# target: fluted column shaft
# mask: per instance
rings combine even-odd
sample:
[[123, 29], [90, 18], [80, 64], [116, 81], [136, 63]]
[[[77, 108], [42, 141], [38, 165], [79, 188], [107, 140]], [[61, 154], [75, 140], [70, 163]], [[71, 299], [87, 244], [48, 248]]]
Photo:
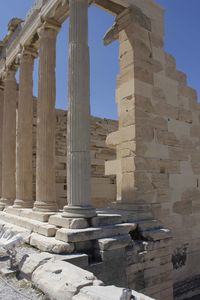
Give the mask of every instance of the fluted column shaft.
[[23, 50], [20, 59], [20, 69], [19, 90], [18, 113], [17, 124], [17, 128], [16, 169], [16, 199], [14, 203], [14, 208], [33, 208], [33, 179], [32, 158], [32, 154], [33, 140], [32, 136], [33, 118], [33, 70], [34, 58], [37, 54], [28, 48]]
[[0, 198], [2, 195], [2, 150], [3, 134], [3, 116], [4, 100], [4, 85], [2, 81], [0, 81]]
[[37, 142], [36, 165], [36, 201], [34, 204], [34, 210], [41, 211], [57, 211], [55, 177], [55, 127], [56, 123], [55, 110], [56, 86], [55, 70], [56, 64], [56, 38], [59, 27], [58, 25], [52, 23], [46, 22], [39, 32], [40, 41], [39, 60], [39, 79], [38, 94], [37, 117]]
[[88, 0], [69, 0], [70, 14], [69, 50], [69, 77], [68, 82], [69, 98], [67, 140], [67, 192], [68, 206], [65, 206], [63, 216], [68, 217], [76, 217], [80, 216], [89, 218], [97, 214], [91, 204], [91, 188], [90, 179], [91, 175], [90, 154], [90, 66], [88, 40]]
[[7, 206], [12, 205], [16, 197], [16, 188], [15, 171], [16, 165], [15, 167], [16, 157], [16, 106], [18, 94], [17, 90], [17, 86], [15, 76], [16, 70], [11, 69], [6, 72], [5, 78], [4, 97], [4, 102], [3, 125], [3, 134], [2, 157], [2, 197], [0, 201], [0, 210]]

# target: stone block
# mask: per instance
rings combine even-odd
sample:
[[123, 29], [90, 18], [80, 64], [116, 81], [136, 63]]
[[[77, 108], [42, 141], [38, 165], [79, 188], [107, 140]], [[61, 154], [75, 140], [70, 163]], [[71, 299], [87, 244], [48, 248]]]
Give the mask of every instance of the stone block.
[[103, 251], [107, 251], [112, 250], [124, 248], [130, 244], [132, 240], [129, 234], [125, 235], [123, 235], [110, 238], [98, 239], [95, 243], [95, 248], [99, 249]]
[[159, 144], [161, 144], [171, 146], [179, 146], [180, 144], [180, 143], [176, 136], [173, 132], [170, 132], [162, 130], [157, 129], [156, 132], [157, 140]]
[[161, 223], [157, 220], [145, 220], [141, 221], [138, 221], [137, 223], [140, 230], [140, 231], [154, 229], [160, 229], [162, 227]]
[[31, 231], [28, 230], [18, 226], [8, 223], [4, 223], [4, 226], [3, 227], [5, 231], [8, 229], [12, 231], [12, 232], [16, 234], [20, 234], [22, 236], [23, 240], [25, 243], [29, 243], [30, 241]]
[[177, 81], [158, 73], [159, 74], [154, 74], [154, 82], [155, 86], [159, 87], [163, 89], [165, 94], [167, 103], [173, 106], [178, 107], [178, 83]]
[[51, 236], [49, 237], [55, 236], [56, 230], [57, 230], [55, 226], [45, 223], [34, 220], [28, 218], [22, 217], [15, 215], [9, 214], [4, 212], [0, 212], [0, 215], [1, 219], [2, 219], [9, 223], [22, 227], [34, 232], [38, 233], [45, 236]]
[[173, 120], [171, 119], [168, 123], [168, 128], [169, 132], [172, 132], [179, 140], [183, 138], [181, 137], [190, 137], [190, 127], [192, 127], [188, 123], [175, 120]]
[[48, 223], [55, 226], [60, 227], [71, 229], [78, 229], [87, 228], [89, 225], [87, 219], [81, 218], [65, 218], [61, 216], [63, 215], [54, 215], [50, 216]]
[[167, 159], [169, 158], [169, 154], [168, 147], [166, 145], [158, 144], [154, 142], [150, 143], [149, 142], [147, 149], [145, 153], [146, 154], [145, 156], [147, 157], [159, 159], [159, 158], [162, 159]]
[[31, 209], [18, 209], [11, 207], [7, 207], [4, 211], [8, 213], [9, 214], [11, 214], [23, 217], [42, 222], [48, 222], [48, 220], [50, 216], [55, 214], [56, 213], [47, 212], [49, 213], [43, 212], [38, 212], [34, 211]]
[[45, 293], [45, 295], [51, 299], [60, 300], [71, 300], [73, 296], [79, 292], [82, 287], [92, 285], [94, 280], [96, 280], [95, 276], [91, 273], [80, 268], [67, 262], [61, 261], [50, 261], [45, 264], [39, 267], [33, 272], [32, 279], [34, 285]]
[[[147, 191], [149, 192], [153, 190], [154, 188], [153, 184], [152, 183], [152, 179], [150, 174], [144, 171], [137, 171], [134, 173], [135, 181], [135, 188], [137, 188], [139, 192], [140, 191]], [[152, 174], [155, 175], [156, 177], [156, 174]]]
[[149, 125], [150, 126], [145, 126], [145, 124], [142, 124], [142, 121], [141, 123], [137, 125], [136, 123], [136, 135], [135, 137], [136, 141], [140, 141], [142, 140], [144, 142], [148, 142], [148, 143], [153, 141], [154, 139], [154, 131], [153, 127]]
[[30, 245], [31, 245], [37, 248], [42, 251], [59, 254], [65, 254], [72, 253], [74, 250], [74, 244], [72, 243], [68, 243], [60, 241], [52, 237], [48, 237], [42, 236], [38, 234], [32, 232], [30, 240]]
[[94, 227], [99, 227], [103, 226], [119, 224], [122, 223], [122, 219], [121, 215], [113, 214], [98, 214], [98, 216], [91, 219], [91, 225]]
[[187, 123], [192, 124], [193, 122], [192, 112], [188, 110], [181, 108], [179, 108], [179, 120]]
[[46, 262], [54, 257], [53, 255], [49, 253], [44, 252], [42, 253], [36, 253], [28, 255], [24, 255], [19, 265], [19, 269], [22, 275], [29, 280], [31, 280], [32, 275], [35, 270], [40, 266], [46, 263]]
[[192, 214], [192, 201], [188, 201], [188, 198], [187, 200], [183, 200], [175, 202], [173, 205], [173, 212], [174, 212], [181, 215], [188, 215]]
[[86, 254], [68, 254], [62, 255], [58, 254], [60, 255], [54, 255], [54, 260], [62, 261], [71, 263], [77, 266], [82, 268], [86, 268], [87, 267], [89, 263], [88, 262], [88, 255]]
[[120, 174], [121, 172], [121, 161], [119, 160], [112, 160], [110, 161], [106, 161], [105, 164], [105, 174], [106, 176]]
[[169, 149], [169, 159], [175, 161], [187, 161], [189, 157], [188, 158], [188, 153], [183, 149], [180, 147], [171, 147], [167, 148]]
[[123, 260], [121, 261], [125, 260], [125, 249], [123, 248], [116, 248], [118, 249], [110, 250], [106, 251], [97, 249], [95, 251], [95, 257], [96, 257], [100, 258], [104, 263], [109, 262]]
[[180, 85], [179, 88], [179, 93], [183, 96], [189, 98], [190, 100], [194, 100], [197, 101], [197, 99], [198, 99], [196, 90], [195, 90], [192, 88], [188, 86], [186, 86]]
[[[79, 294], [76, 295], [71, 299], [76, 300], [91, 300], [89, 299], [96, 300], [113, 300], [120, 299], [123, 290], [124, 289], [113, 286], [88, 286], [90, 287], [85, 287], [81, 289]], [[153, 299], [149, 297], [135, 291], [132, 291], [132, 295], [134, 295], [136, 299], [147, 300], [153, 300]]]
[[156, 230], [151, 230], [143, 231], [143, 237], [147, 239], [148, 240], [152, 240], [156, 241], [170, 238], [171, 236], [170, 230], [166, 229], [154, 229]]
[[134, 82], [134, 93], [137, 95], [139, 95], [149, 98], [149, 95], [153, 94], [152, 93], [153, 86], [150, 84], [144, 82], [137, 79], [135, 79]]
[[90, 228], [77, 230], [73, 229], [67, 229], [63, 228], [58, 230], [56, 234], [56, 239], [62, 241], [71, 243], [78, 242], [93, 240], [120, 235], [128, 234], [128, 233], [136, 228], [136, 224], [126, 223], [122, 224], [112, 225], [96, 228]]
[[[124, 157], [134, 156], [136, 151], [136, 142], [134, 141], [130, 141], [132, 142], [126, 142], [119, 145], [117, 145], [117, 155], [119, 158]], [[145, 151], [145, 146], [144, 149], [140, 149], [140, 153], [144, 153]]]
[[[116, 197], [116, 186], [115, 181], [114, 179], [114, 183], [106, 184], [97, 184], [92, 186], [91, 189], [92, 201], [95, 201], [96, 199], [96, 205], [99, 201], [99, 206], [102, 207], [102, 206], [106, 206], [108, 202], [114, 201]], [[93, 204], [94, 205], [95, 207], [95, 204]]]
[[81, 241], [83, 242], [78, 242], [74, 243], [75, 247], [75, 251], [78, 253], [86, 253], [91, 252], [91, 249], [93, 249], [93, 241]]
[[149, 97], [143, 96], [139, 94], [136, 94], [135, 97], [135, 105], [137, 110], [139, 109], [145, 112], [150, 113], [154, 113], [155, 111], [153, 106], [152, 103], [151, 99]]
[[169, 188], [169, 175], [167, 174], [152, 174], [152, 184], [155, 189], [168, 188]]
[[136, 170], [135, 161], [134, 157], [129, 157], [125, 158], [122, 158], [121, 161], [121, 169], [122, 173], [126, 173], [133, 172]]
[[[127, 98], [127, 97], [131, 97], [131, 95], [133, 95], [135, 91], [134, 84], [134, 78], [133, 78], [128, 81], [122, 84], [117, 88], [116, 93], [116, 97], [117, 101], [120, 101]], [[120, 64], [122, 67], [123, 69], [123, 65], [121, 64]], [[125, 65], [126, 67], [127, 65], [127, 64]]]
[[106, 139], [106, 145], [110, 147], [110, 148], [114, 148], [115, 150], [117, 144], [118, 145], [120, 142], [120, 136], [119, 131], [114, 132], [109, 134], [108, 135]]

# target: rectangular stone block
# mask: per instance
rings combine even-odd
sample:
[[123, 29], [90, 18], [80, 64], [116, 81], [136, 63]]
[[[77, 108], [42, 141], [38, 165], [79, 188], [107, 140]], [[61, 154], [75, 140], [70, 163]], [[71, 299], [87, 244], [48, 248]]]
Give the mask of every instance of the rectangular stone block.
[[123, 235], [110, 238], [98, 239], [95, 244], [95, 248], [99, 249], [103, 251], [113, 250], [115, 249], [124, 248], [130, 244], [132, 240], [130, 235], [126, 234], [128, 235]]
[[106, 176], [120, 174], [122, 170], [121, 165], [121, 161], [119, 160], [113, 160], [109, 161], [106, 161], [105, 164], [105, 174]]
[[72, 243], [75, 242], [85, 241], [98, 239], [102, 238], [111, 237], [119, 235], [123, 235], [128, 233], [136, 228], [136, 224], [125, 223], [123, 224], [106, 226], [99, 228], [91, 228], [75, 230], [76, 229], [67, 229], [63, 228], [58, 230], [56, 234], [56, 239], [63, 241]]
[[0, 218], [1, 218], [7, 222], [13, 224], [27, 229], [34, 232], [47, 236], [55, 236], [57, 229], [55, 226], [45, 223], [33, 220], [27, 218], [9, 214], [8, 213], [0, 212]]
[[81, 218], [66, 218], [61, 216], [63, 215], [59, 214], [58, 215], [54, 215], [50, 216], [48, 224], [55, 225], [55, 226], [60, 227], [71, 229], [74, 229], [81, 228], [79, 229], [86, 228], [89, 226], [87, 219]]
[[98, 214], [98, 216], [97, 217], [93, 217], [91, 220], [91, 225], [94, 227], [100, 227], [102, 226], [113, 225], [122, 223], [122, 219], [121, 215], [113, 214]]
[[61, 241], [58, 240], [52, 237], [48, 237], [42, 236], [36, 233], [32, 233], [30, 239], [30, 245], [31, 245], [35, 247], [42, 251], [59, 254], [65, 254], [72, 253], [74, 250], [74, 244], [72, 243], [68, 243]]
[[170, 132], [162, 130], [157, 129], [156, 132], [157, 140], [159, 144], [161, 144], [171, 146], [179, 146], [180, 144], [179, 140], [177, 138], [173, 132]]

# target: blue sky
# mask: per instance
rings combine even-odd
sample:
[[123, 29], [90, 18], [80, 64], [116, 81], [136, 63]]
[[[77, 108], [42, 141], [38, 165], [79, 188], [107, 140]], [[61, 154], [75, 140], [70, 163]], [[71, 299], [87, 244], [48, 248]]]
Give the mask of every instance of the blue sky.
[[[115, 94], [116, 78], [119, 70], [118, 59], [118, 43], [116, 42], [105, 48], [102, 42], [104, 34], [113, 23], [114, 17], [107, 13], [93, 6], [89, 9], [89, 41], [91, 52], [91, 110], [93, 115], [109, 118], [117, 118], [117, 109], [115, 101]], [[166, 9], [165, 20], [165, 47], [166, 51], [174, 55], [177, 61], [177, 68], [188, 74], [188, 81], [189, 85], [197, 89], [199, 95], [200, 93], [200, 39], [199, 35], [200, 29], [200, 17], [199, 19], [200, 4], [200, 0], [154, 0]], [[67, 66], [68, 22], [65, 22], [58, 36], [57, 47], [57, 95], [56, 106], [63, 109], [67, 109]], [[34, 0], [6, 0], [1, 4], [0, 19], [0, 40], [6, 35], [8, 21], [13, 17], [24, 18], [28, 10], [34, 2]], [[34, 74], [34, 94], [37, 95], [37, 81], [38, 63], [36, 60]]]

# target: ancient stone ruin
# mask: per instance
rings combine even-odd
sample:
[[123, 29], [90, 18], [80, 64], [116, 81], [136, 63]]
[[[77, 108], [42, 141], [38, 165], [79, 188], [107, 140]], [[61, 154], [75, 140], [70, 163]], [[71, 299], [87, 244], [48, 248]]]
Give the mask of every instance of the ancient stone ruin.
[[[148, 296], [159, 300], [185, 299], [200, 294], [200, 274], [199, 270], [200, 252], [200, 108], [195, 90], [188, 86], [186, 75], [177, 69], [175, 58], [164, 51], [164, 10], [153, 0], [37, 0], [24, 21], [14, 18], [8, 24], [8, 33], [0, 45], [0, 194], [0, 228], [10, 228], [17, 233], [22, 233], [26, 243], [44, 252], [50, 260], [54, 254], [71, 255], [71, 262], [85, 270], [75, 269], [76, 277], [93, 276], [88, 284], [93, 287], [84, 287], [78, 295], [71, 291], [68, 299], [95, 299], [95, 291], [104, 296], [105, 289], [119, 296], [118, 288], [102, 287], [96, 283], [96, 277], [107, 285], [115, 285], [135, 290]], [[90, 57], [88, 42], [88, 5], [95, 5], [115, 15], [116, 21], [103, 38], [106, 46], [118, 39], [120, 72], [117, 79], [116, 99], [119, 115], [118, 121], [90, 117], [89, 63]], [[56, 58], [56, 38], [62, 24], [68, 17], [70, 22], [69, 43], [69, 77], [69, 112], [55, 110]], [[35, 57], [39, 57], [39, 75], [38, 98], [33, 97], [33, 65]], [[47, 259], [45, 264], [29, 275], [34, 282], [51, 268]], [[69, 262], [62, 274], [74, 273], [74, 269]], [[20, 76], [17, 84], [15, 75], [19, 68]], [[52, 277], [60, 273], [55, 268]], [[47, 294], [52, 289], [51, 284], [46, 289]], [[58, 261], [56, 267], [63, 265]], [[40, 281], [39, 288], [44, 287]], [[26, 268], [22, 266], [24, 274]], [[87, 298], [88, 293], [92, 298]]]

